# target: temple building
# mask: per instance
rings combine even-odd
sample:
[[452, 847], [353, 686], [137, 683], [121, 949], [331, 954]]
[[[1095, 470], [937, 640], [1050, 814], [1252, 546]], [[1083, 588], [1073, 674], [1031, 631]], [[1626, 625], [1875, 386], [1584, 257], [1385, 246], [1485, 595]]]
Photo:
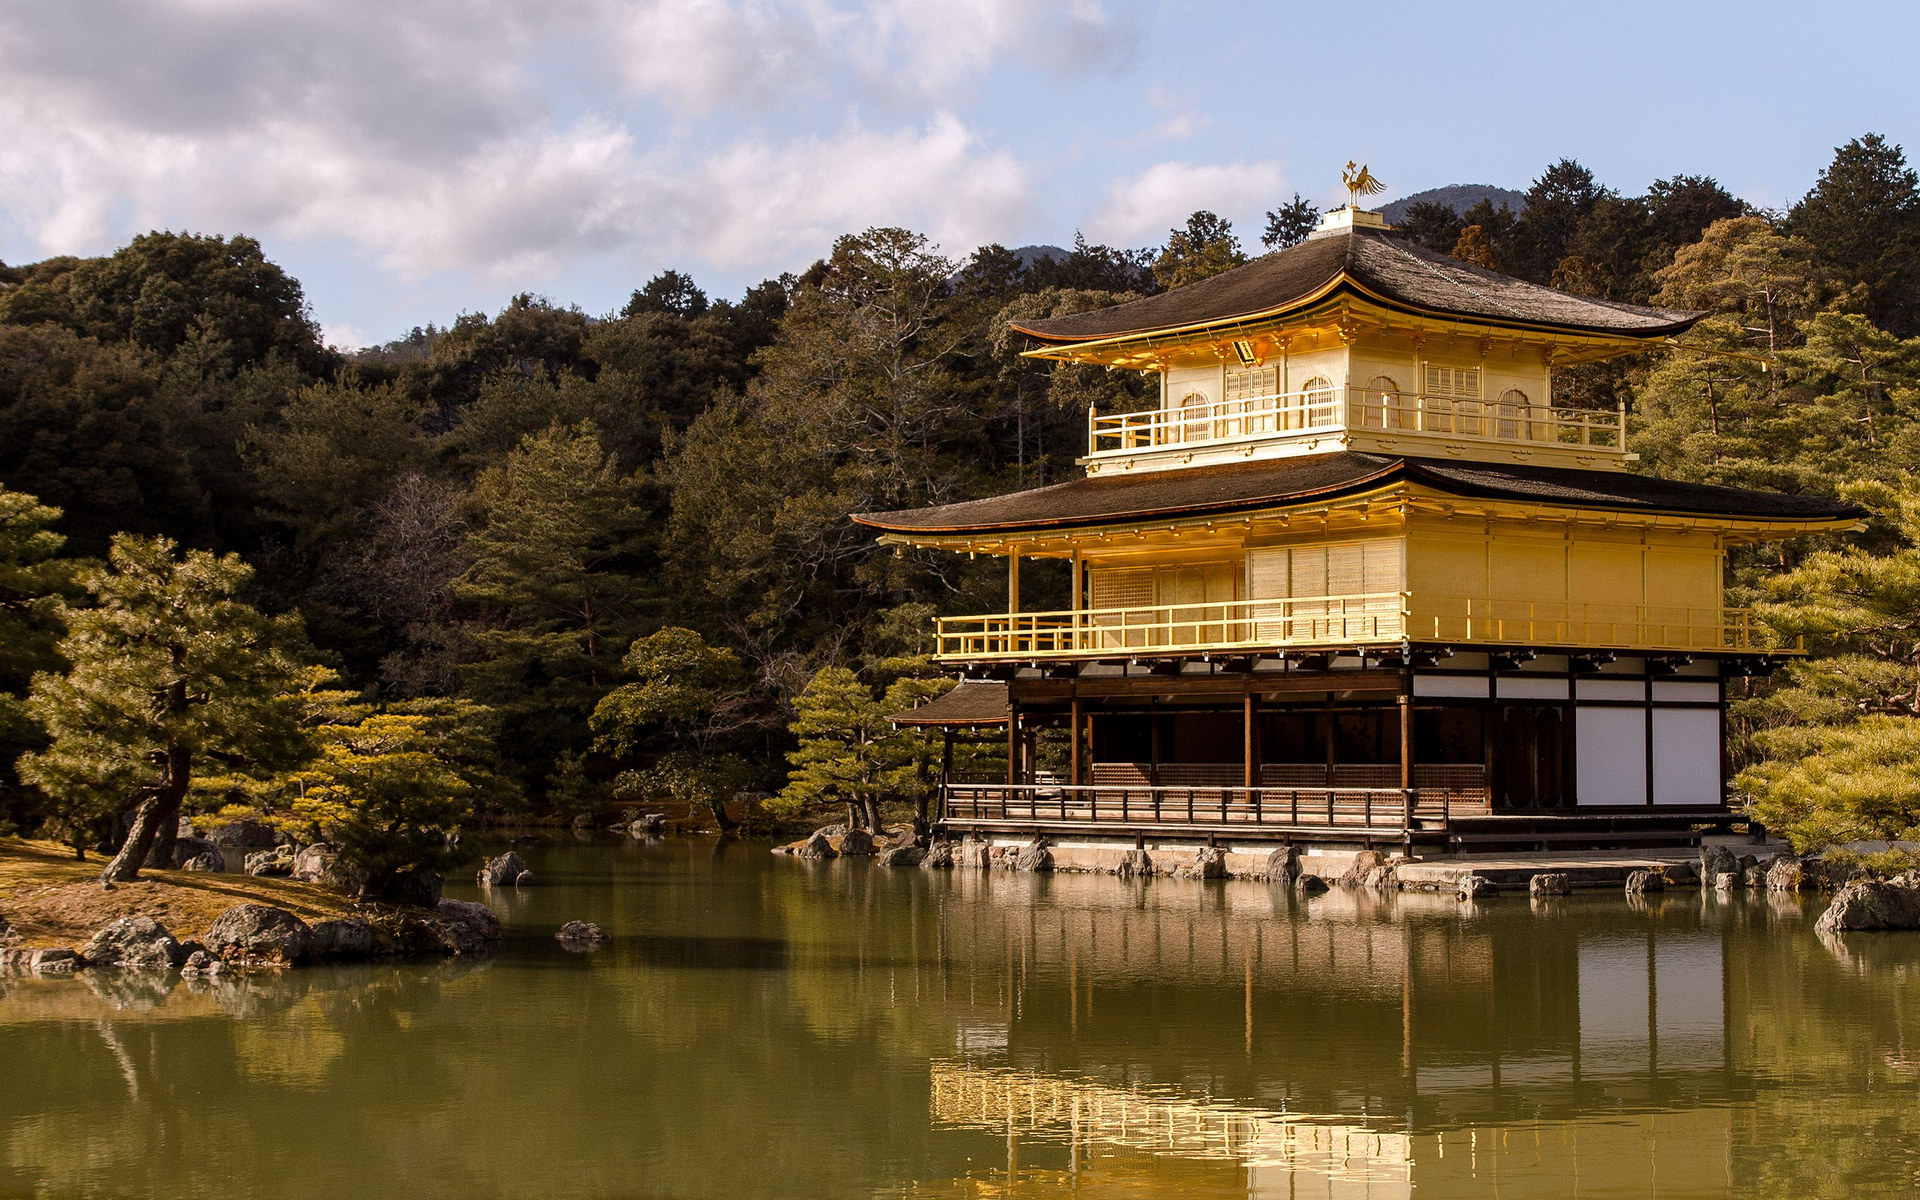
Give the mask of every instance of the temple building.
[[[1729, 547], [1850, 528], [1863, 514], [1833, 500], [1656, 479], [1633, 471], [1624, 412], [1559, 403], [1555, 370], [1660, 348], [1703, 315], [1601, 301], [1530, 284], [1436, 254], [1399, 236], [1376, 214], [1351, 206], [1332, 212], [1304, 242], [1183, 288], [1106, 309], [1017, 325], [1036, 357], [1153, 373], [1160, 401], [1143, 412], [1090, 413], [1084, 477], [1006, 496], [855, 517], [892, 545], [1004, 557], [1009, 581], [1005, 612], [938, 618], [937, 655], [969, 682], [910, 716], [917, 724], [991, 727], [1009, 749], [1005, 779], [947, 778], [944, 826], [986, 834], [1310, 841], [1457, 850], [1478, 844], [1598, 845], [1685, 840], [1729, 820], [1723, 729], [1728, 681], [1768, 670], [1794, 651], [1724, 600]], [[1068, 608], [1033, 612], [1022, 606], [1021, 565], [1056, 559], [1070, 575]]]

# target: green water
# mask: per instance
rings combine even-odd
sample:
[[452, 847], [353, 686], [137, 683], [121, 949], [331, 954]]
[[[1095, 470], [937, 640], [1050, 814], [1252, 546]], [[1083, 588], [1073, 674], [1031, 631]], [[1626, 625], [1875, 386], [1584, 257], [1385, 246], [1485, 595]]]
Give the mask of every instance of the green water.
[[[1637, 908], [1614, 896], [1461, 906], [1449, 898], [1332, 895], [1303, 903], [1265, 885], [907, 871], [778, 859], [756, 844], [604, 842], [527, 848], [540, 887], [493, 899], [509, 938], [491, 961], [318, 969], [205, 985], [104, 975], [0, 983], [0, 1195], [364, 1197], [823, 1196], [1697, 1197], [1914, 1195], [1920, 1183], [1920, 935], [1876, 935], [1829, 946], [1811, 932], [1817, 908], [1763, 896], [1724, 901], [1686, 890]], [[550, 934], [570, 918], [593, 919], [615, 935], [597, 954], [570, 954]]]

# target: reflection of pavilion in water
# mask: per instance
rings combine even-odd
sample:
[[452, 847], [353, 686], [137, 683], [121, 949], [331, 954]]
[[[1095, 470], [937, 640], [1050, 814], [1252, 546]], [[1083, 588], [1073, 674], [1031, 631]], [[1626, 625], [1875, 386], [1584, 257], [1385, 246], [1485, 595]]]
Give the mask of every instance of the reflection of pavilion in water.
[[[1418, 1133], [1392, 1128], [1392, 1122], [1297, 1114], [1169, 1091], [1125, 1088], [1065, 1075], [948, 1059], [931, 1063], [931, 1115], [936, 1126], [1003, 1135], [1007, 1149], [1006, 1170], [995, 1190], [1017, 1193], [1064, 1178], [1079, 1192], [1126, 1191], [1192, 1179], [1192, 1166], [1226, 1164], [1241, 1172], [1246, 1197], [1324, 1197], [1328, 1200], [1381, 1200], [1425, 1194], [1479, 1194], [1505, 1184], [1518, 1194], [1719, 1196], [1731, 1190], [1724, 1154], [1734, 1138], [1728, 1108], [1712, 1108], [1683, 1113], [1625, 1113], [1603, 1123], [1539, 1120]], [[1021, 1145], [1066, 1151], [1066, 1166], [1036, 1171], [1021, 1164]]]
[[1569, 1116], [1683, 1094], [1711, 1103], [1731, 1093], [1736, 1072], [1726, 1033], [1729, 984], [1717, 907], [1695, 916], [1698, 898], [1671, 896], [1655, 914], [1609, 906], [1537, 914], [1512, 900], [1474, 912], [1447, 898], [1332, 892], [1296, 915], [1288, 894], [1259, 884], [1208, 888], [1152, 884], [1137, 903], [1119, 902], [1110, 878], [1065, 876], [1043, 881], [986, 874], [953, 881], [980, 901], [946, 906], [941, 923], [942, 955], [951, 966], [974, 975], [1004, 975], [1004, 987], [978, 1000], [1001, 1005], [1005, 1030], [984, 1046], [977, 1002], [963, 1054], [1004, 1054], [1006, 1063], [1110, 1078], [1117, 1067], [1124, 1086], [1171, 1086], [1257, 1100], [1278, 1109], [1402, 1116], [1401, 1126], [1448, 1126], [1525, 1112]]

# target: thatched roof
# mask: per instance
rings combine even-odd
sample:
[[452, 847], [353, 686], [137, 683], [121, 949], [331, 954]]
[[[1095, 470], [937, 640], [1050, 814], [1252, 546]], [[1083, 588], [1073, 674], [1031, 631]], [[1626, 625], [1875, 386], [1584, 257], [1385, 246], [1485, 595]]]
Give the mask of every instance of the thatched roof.
[[1455, 316], [1498, 325], [1556, 329], [1580, 333], [1652, 338], [1680, 333], [1705, 314], [1630, 305], [1574, 295], [1516, 279], [1438, 254], [1389, 231], [1362, 227], [1321, 233], [1235, 269], [1165, 293], [1105, 309], [1013, 324], [1013, 329], [1048, 342], [1067, 343], [1196, 328], [1268, 317], [1342, 289], [1411, 311]]

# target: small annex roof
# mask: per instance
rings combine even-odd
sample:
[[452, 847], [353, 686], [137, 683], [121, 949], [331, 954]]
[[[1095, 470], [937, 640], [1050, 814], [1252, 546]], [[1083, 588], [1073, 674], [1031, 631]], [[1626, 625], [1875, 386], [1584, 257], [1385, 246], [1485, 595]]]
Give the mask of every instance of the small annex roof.
[[1299, 244], [1263, 256], [1243, 266], [1161, 294], [1103, 309], [1046, 319], [1011, 323], [1014, 330], [1051, 343], [1075, 343], [1161, 334], [1271, 318], [1344, 289], [1380, 303], [1418, 313], [1466, 318], [1484, 323], [1636, 338], [1676, 335], [1690, 327], [1704, 313], [1637, 306], [1580, 296], [1516, 279], [1436, 253], [1386, 229], [1357, 227], [1315, 234]]
[[856, 522], [890, 533], [935, 536], [966, 533], [1044, 531], [1158, 518], [1233, 514], [1355, 494], [1402, 482], [1420, 484], [1453, 496], [1597, 509], [1794, 522], [1852, 521], [1867, 515], [1858, 507], [1828, 498], [1698, 484], [1618, 471], [1434, 460], [1346, 452], [1152, 472], [1103, 474], [1015, 493], [918, 509], [854, 515]]
[[949, 691], [911, 710], [891, 716], [888, 720], [899, 726], [958, 728], [1004, 726], [1009, 722], [1011, 711], [1006, 683], [993, 681], [962, 681]]

